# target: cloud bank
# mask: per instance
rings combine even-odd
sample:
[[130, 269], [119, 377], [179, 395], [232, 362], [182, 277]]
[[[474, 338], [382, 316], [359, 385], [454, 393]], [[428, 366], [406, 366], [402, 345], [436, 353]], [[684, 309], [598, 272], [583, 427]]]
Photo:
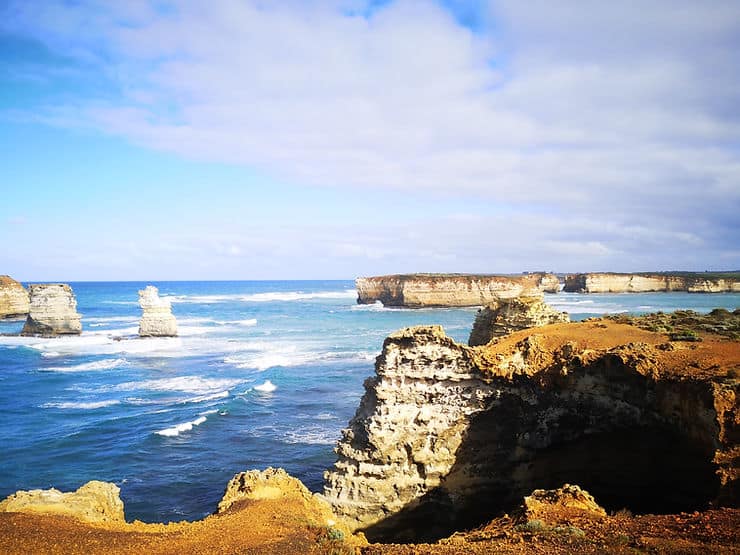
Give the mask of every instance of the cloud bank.
[[[360, 2], [272, 2], [231, 0], [169, 3], [141, 2], [12, 3], [6, 8], [4, 30], [41, 40], [50, 50], [100, 74], [112, 91], [37, 109], [37, 118], [57, 125], [90, 127], [151, 148], [194, 159], [241, 164], [298, 186], [352, 188], [382, 207], [384, 191], [400, 191], [426, 198], [470, 198], [486, 205], [512, 208], [507, 218], [481, 215], [420, 222], [439, 247], [426, 260], [440, 259], [427, 269], [470, 270], [459, 259], [495, 251], [502, 237], [517, 244], [499, 259], [503, 271], [523, 266], [515, 250], [549, 266], [558, 261], [600, 269], [740, 268], [740, 71], [740, 5], [735, 1], [565, 2], [498, 1], [468, 5], [462, 18], [460, 6], [426, 1], [395, 1], [373, 6]], [[338, 256], [393, 260], [395, 231], [353, 231], [356, 241], [332, 241]], [[423, 251], [423, 241], [409, 237], [408, 250]]]

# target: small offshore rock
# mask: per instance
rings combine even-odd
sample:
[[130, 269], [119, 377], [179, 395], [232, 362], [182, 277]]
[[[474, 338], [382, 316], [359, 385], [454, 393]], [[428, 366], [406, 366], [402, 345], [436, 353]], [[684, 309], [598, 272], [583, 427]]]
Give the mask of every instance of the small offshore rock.
[[56, 283], [52, 284], [33, 284], [29, 286], [29, 293], [30, 297], [29, 312], [26, 322], [20, 335], [29, 336], [38, 335], [48, 337], [60, 335], [78, 335], [82, 332], [81, 315], [76, 311], [77, 303], [73, 290], [68, 284]]

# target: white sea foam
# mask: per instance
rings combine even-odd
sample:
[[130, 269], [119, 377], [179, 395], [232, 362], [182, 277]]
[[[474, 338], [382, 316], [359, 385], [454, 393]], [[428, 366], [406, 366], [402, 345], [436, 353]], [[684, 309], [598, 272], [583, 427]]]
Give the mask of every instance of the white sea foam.
[[270, 380], [266, 380], [265, 382], [259, 385], [255, 386], [254, 385], [254, 390], [259, 391], [265, 393], [269, 393], [275, 391], [277, 388], [277, 386], [273, 384]]
[[174, 437], [180, 435], [180, 433], [192, 430], [194, 426], [199, 426], [207, 420], [207, 416], [200, 416], [192, 421], [179, 424], [172, 427], [161, 430], [154, 432], [156, 434], [167, 437]]
[[110, 324], [125, 323], [131, 323], [136, 322], [140, 319], [136, 317], [109, 317], [87, 318], [87, 316], [84, 320], [85, 324], [91, 327], [97, 327], [106, 326]]
[[189, 403], [198, 403], [210, 401], [224, 398], [229, 397], [230, 394], [229, 391], [222, 391], [213, 394], [200, 396], [187, 399], [182, 402]]
[[139, 390], [162, 391], [176, 391], [206, 395], [222, 394], [243, 381], [241, 380], [217, 378], [204, 378], [197, 376], [180, 376], [172, 378], [163, 378], [133, 382], [127, 382], [113, 386], [111, 389], [118, 391], [134, 391]]
[[78, 372], [114, 369], [124, 365], [128, 362], [125, 358], [117, 358], [88, 362], [70, 366], [61, 366], [42, 368], [39, 370], [54, 372]]
[[336, 443], [340, 436], [340, 431], [333, 429], [314, 425], [312, 426], [299, 427], [288, 431], [285, 436], [286, 442], [292, 444], [332, 445]]
[[56, 402], [46, 403], [40, 406], [44, 408], [75, 409], [82, 409], [86, 410], [91, 409], [97, 409], [120, 404], [120, 400], [106, 400], [104, 401], [80, 402]]

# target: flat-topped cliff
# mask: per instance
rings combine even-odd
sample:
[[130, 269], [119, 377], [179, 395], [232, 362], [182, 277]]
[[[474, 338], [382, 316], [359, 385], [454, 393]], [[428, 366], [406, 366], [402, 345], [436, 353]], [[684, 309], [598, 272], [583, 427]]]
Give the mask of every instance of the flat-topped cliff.
[[676, 273], [636, 273], [632, 274], [614, 273], [580, 273], [566, 276], [565, 281], [564, 291], [568, 292], [591, 293], [606, 293], [678, 291], [699, 293], [740, 292], [740, 272], [716, 272], [708, 273], [678, 272]]
[[80, 334], [82, 330], [81, 316], [76, 310], [77, 302], [72, 288], [67, 284], [54, 283], [56, 284], [33, 284], [29, 286], [30, 303], [28, 316], [20, 335], [35, 335], [48, 336]]
[[556, 293], [559, 289], [559, 282], [556, 275], [543, 273], [533, 273], [514, 276], [461, 274], [413, 274], [366, 277], [357, 278], [355, 282], [358, 293], [358, 304], [369, 304], [379, 301], [388, 306], [415, 308], [428, 307], [454, 307], [486, 305], [501, 299], [523, 296], [536, 296], [546, 292]]
[[29, 295], [27, 290], [18, 282], [7, 275], [0, 275], [0, 319], [21, 316], [28, 314], [29, 310]]
[[704, 509], [710, 504], [737, 506], [740, 473], [735, 462], [740, 454], [740, 414], [738, 410], [740, 342], [705, 334], [701, 342], [670, 341], [666, 335], [605, 319], [520, 330], [481, 347], [467, 347], [447, 337], [439, 326], [423, 326], [404, 329], [387, 337], [376, 363], [376, 375], [367, 380], [361, 404], [338, 445], [335, 467], [325, 474], [325, 494], [337, 513], [350, 520], [371, 539], [434, 540], [456, 530], [475, 527], [504, 511], [533, 489], [558, 487], [565, 483], [576, 483], [588, 489], [609, 511], [626, 507], [637, 512], [666, 513]]

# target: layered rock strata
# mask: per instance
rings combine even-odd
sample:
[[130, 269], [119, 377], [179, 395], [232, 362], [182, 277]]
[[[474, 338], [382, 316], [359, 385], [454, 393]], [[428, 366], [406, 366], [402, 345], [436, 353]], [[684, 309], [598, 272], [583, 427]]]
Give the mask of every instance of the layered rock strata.
[[698, 293], [740, 292], [740, 275], [736, 271], [726, 273], [709, 273], [651, 274], [587, 273], [568, 275], [565, 279], [564, 292], [592, 293], [654, 292], [663, 292], [678, 291]]
[[559, 324], [514, 333], [482, 347], [469, 348], [448, 338], [439, 325], [407, 328], [388, 336], [376, 364], [376, 375], [365, 382], [366, 393], [336, 449], [338, 457], [333, 469], [325, 474], [325, 494], [336, 511], [373, 540], [434, 540], [458, 529], [474, 527], [514, 504], [531, 490], [576, 482], [589, 490], [610, 510], [626, 507], [637, 512], [675, 512], [705, 508], [710, 503], [737, 505], [740, 417], [737, 407], [740, 343], [707, 337], [699, 344], [667, 343], [664, 335], [606, 321]]
[[0, 275], [0, 319], [27, 315], [29, 311], [29, 295], [25, 288], [18, 282], [6, 275]]
[[115, 484], [93, 480], [85, 484], [73, 492], [64, 493], [54, 488], [42, 490], [19, 491], [0, 502], [0, 512], [13, 512], [57, 515], [73, 517], [82, 521], [95, 523], [106, 522], [124, 522], [124, 506], [119, 496], [120, 490]]
[[139, 304], [143, 311], [138, 333], [140, 337], [173, 337], [177, 335], [177, 322], [171, 310], [171, 304], [169, 299], [160, 298], [158, 294], [158, 289], [154, 286], [149, 285], [143, 290], [139, 290]]
[[542, 273], [534, 273], [515, 276], [449, 274], [416, 274], [369, 277], [360, 277], [355, 280], [359, 304], [370, 304], [379, 301], [388, 306], [415, 308], [428, 307], [454, 307], [487, 305], [500, 299], [512, 298], [520, 296], [536, 296], [546, 292], [556, 293], [559, 289], [559, 282], [556, 275]]
[[478, 311], [468, 342], [470, 346], [484, 345], [496, 337], [500, 337], [524, 329], [538, 327], [554, 323], [563, 323], [571, 321], [567, 312], [558, 312], [544, 302], [542, 297], [520, 297], [518, 298], [501, 300], [483, 308]]
[[43, 336], [72, 335], [80, 334], [82, 330], [81, 316], [76, 310], [77, 302], [72, 288], [66, 284], [31, 284], [29, 288], [30, 302], [28, 316], [20, 335], [39, 335]]

